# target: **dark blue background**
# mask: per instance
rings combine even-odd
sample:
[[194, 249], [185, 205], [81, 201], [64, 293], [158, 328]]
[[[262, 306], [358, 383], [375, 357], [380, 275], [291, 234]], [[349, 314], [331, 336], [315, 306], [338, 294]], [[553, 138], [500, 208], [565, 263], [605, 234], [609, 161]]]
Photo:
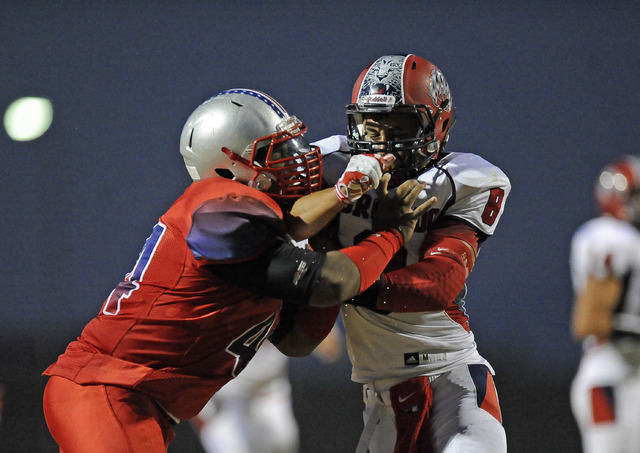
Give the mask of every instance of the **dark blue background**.
[[[308, 124], [310, 140], [345, 131], [344, 105], [350, 100], [351, 86], [362, 69], [382, 53], [412, 52], [429, 59], [440, 67], [450, 83], [458, 116], [448, 149], [477, 152], [502, 168], [511, 179], [513, 189], [495, 237], [486, 243], [470, 279], [469, 314], [482, 353], [494, 364], [511, 452], [579, 452], [579, 440], [569, 408], [568, 387], [579, 357], [579, 346], [568, 333], [572, 299], [568, 268], [569, 239], [576, 226], [595, 214], [590, 190], [597, 171], [617, 154], [637, 152], [640, 3], [605, 1], [335, 1], [112, 1], [8, 1], [0, 3], [0, 109], [24, 94], [50, 97], [56, 110], [52, 128], [36, 142], [17, 143], [0, 133], [2, 213], [0, 217], [0, 381], [8, 388], [0, 431], [1, 452], [55, 451], [41, 413], [42, 372], [97, 312], [104, 298], [130, 268], [156, 220], [190, 182], [178, 151], [179, 132], [191, 111], [212, 94], [226, 88], [243, 87], [265, 90]], [[301, 423], [303, 452], [353, 452], [360, 432], [360, 387], [350, 382], [347, 359], [329, 368], [310, 358], [291, 361], [296, 409]], [[196, 451], [187, 424], [182, 424], [172, 452]]]

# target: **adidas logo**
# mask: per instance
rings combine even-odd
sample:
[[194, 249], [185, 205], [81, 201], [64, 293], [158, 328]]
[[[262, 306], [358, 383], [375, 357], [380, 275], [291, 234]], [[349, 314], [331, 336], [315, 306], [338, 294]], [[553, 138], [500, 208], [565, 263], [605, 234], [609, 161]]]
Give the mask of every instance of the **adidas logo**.
[[404, 362], [405, 366], [411, 366], [418, 365], [419, 363], [419, 353], [415, 352], [416, 353], [405, 353], [404, 356]]

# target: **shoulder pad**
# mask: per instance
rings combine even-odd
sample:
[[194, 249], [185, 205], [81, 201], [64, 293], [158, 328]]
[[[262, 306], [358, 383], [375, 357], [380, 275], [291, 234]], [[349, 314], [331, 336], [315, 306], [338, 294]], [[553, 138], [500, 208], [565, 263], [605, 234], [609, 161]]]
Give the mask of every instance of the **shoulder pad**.
[[438, 162], [438, 166], [445, 168], [447, 172], [451, 174], [455, 181], [457, 186], [465, 187], [473, 187], [477, 188], [499, 186], [510, 189], [510, 181], [503, 171], [498, 167], [479, 156], [471, 153], [459, 153], [455, 152], [446, 155]]
[[274, 242], [286, 237], [284, 224], [281, 212], [275, 210], [261, 199], [247, 194], [228, 193], [220, 197], [207, 200], [196, 208], [192, 214], [192, 224], [186, 240], [196, 259], [207, 259], [215, 261], [234, 262], [247, 260], [257, 255]]
[[342, 135], [334, 135], [315, 142], [311, 144], [320, 147], [323, 158], [323, 182], [326, 187], [330, 187], [336, 183], [344, 171], [351, 156], [350, 154], [346, 136]]
[[633, 267], [640, 265], [640, 234], [636, 228], [624, 221], [611, 217], [605, 216], [592, 219], [579, 227], [573, 235], [571, 243], [571, 267], [575, 270], [580, 269], [581, 273], [595, 276], [599, 278], [605, 278], [611, 275], [621, 278], [628, 274]]
[[452, 198], [450, 203], [446, 208], [444, 215], [459, 218], [479, 229], [483, 233], [489, 235], [493, 234], [504, 209], [505, 202], [511, 190], [511, 185], [509, 179], [501, 169], [475, 154], [453, 152], [440, 159], [436, 167], [445, 172], [453, 183]]

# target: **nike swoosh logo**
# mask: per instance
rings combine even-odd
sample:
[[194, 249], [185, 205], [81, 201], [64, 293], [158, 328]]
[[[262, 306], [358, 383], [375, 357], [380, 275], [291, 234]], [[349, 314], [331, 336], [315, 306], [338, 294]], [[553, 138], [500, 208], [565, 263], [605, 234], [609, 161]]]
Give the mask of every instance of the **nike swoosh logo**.
[[403, 397], [401, 396], [398, 397], [398, 401], [401, 403], [405, 402], [407, 400], [417, 392], [413, 392]]

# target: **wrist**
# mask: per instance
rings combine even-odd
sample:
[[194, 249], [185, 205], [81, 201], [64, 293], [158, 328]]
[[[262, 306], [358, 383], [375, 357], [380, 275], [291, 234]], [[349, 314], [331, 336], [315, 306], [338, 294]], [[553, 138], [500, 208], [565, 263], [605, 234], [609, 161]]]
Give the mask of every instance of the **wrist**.
[[349, 199], [349, 197], [341, 191], [340, 186], [340, 181], [334, 185], [334, 193], [337, 198], [341, 202], [346, 205], [352, 205], [353, 201]]
[[376, 231], [377, 232], [379, 233], [386, 232], [392, 233], [400, 242], [400, 247], [402, 247], [403, 246], [405, 242], [401, 227], [399, 226], [397, 227], [386, 227]]
[[376, 310], [377, 308], [378, 297], [380, 292], [381, 285], [381, 281], [382, 280], [378, 279], [367, 289], [361, 293], [355, 296], [345, 303], [353, 305], [363, 307], [372, 310]]

